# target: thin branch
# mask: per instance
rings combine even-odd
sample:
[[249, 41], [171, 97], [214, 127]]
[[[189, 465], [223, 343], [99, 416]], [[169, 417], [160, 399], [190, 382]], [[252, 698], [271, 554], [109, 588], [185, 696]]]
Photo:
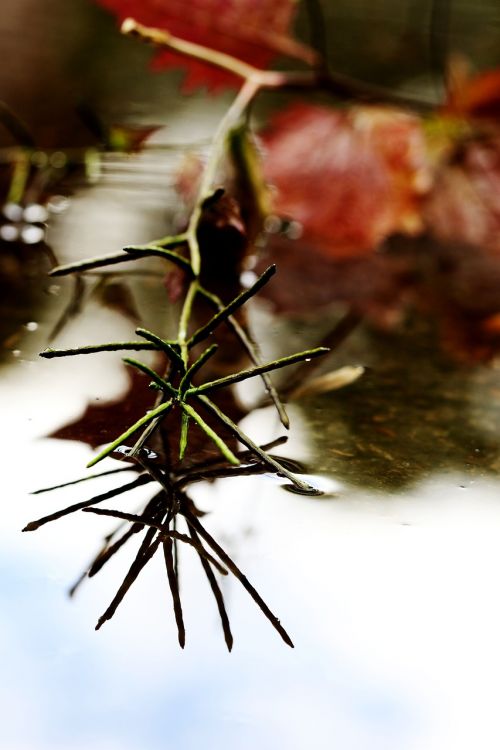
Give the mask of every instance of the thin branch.
[[270, 265], [258, 278], [251, 287], [241, 293], [222, 309], [218, 312], [204, 325], [195, 332], [188, 341], [188, 345], [190, 348], [209, 336], [217, 327], [221, 323], [229, 318], [235, 311], [241, 307], [263, 287], [272, 277], [276, 272], [276, 265]]
[[161, 404], [156, 408], [148, 412], [102, 451], [93, 459], [87, 464], [87, 469], [95, 465], [106, 457], [125, 441], [141, 427], [147, 424], [158, 416], [162, 415], [163, 418], [173, 405], [172, 400]]
[[57, 266], [48, 272], [51, 277], [57, 277], [73, 273], [78, 273], [105, 266], [130, 262], [136, 260], [136, 256], [122, 252], [107, 255], [99, 256], [68, 264]]
[[53, 486], [38, 489], [30, 493], [32, 495], [36, 495], [78, 484], [86, 481], [127, 471], [137, 471], [136, 465], [131, 465], [129, 466], [123, 467], [102, 472], [97, 474], [93, 474]]
[[219, 389], [256, 376], [265, 373], [286, 367], [303, 361], [307, 362], [312, 359], [323, 355], [331, 351], [327, 348], [323, 347], [304, 351], [249, 369], [212, 381], [204, 383], [198, 386], [188, 389], [187, 395], [211, 392]]
[[188, 414], [214, 443], [221, 453], [231, 464], [236, 465], [240, 464], [239, 460], [225, 442], [203, 419], [190, 405], [180, 401], [179, 405], [184, 412]]
[[63, 357], [114, 351], [128, 351], [157, 350], [157, 346], [143, 341], [137, 341], [135, 342], [122, 342], [102, 344], [79, 347], [67, 349], [55, 349], [49, 348], [40, 353], [39, 356], [46, 359], [50, 359]]
[[185, 628], [177, 574], [175, 569], [172, 548], [172, 540], [168, 539], [163, 542], [164, 557], [169, 585], [171, 593], [175, 619], [177, 625], [178, 635], [179, 646], [184, 649], [185, 643]]
[[248, 449], [258, 456], [264, 464], [269, 466], [273, 472], [285, 477], [289, 479], [299, 492], [312, 495], [317, 495], [318, 491], [311, 485], [299, 479], [273, 458], [256, 444], [226, 415], [209, 399], [205, 395], [200, 395], [195, 397], [230, 430], [240, 442], [247, 446]]
[[170, 396], [175, 397], [177, 396], [177, 391], [170, 383], [160, 376], [153, 370], [143, 363], [142, 363], [131, 358], [123, 358], [124, 363], [134, 367], [142, 372], [152, 379], [155, 384], [161, 389], [167, 392]]
[[213, 550], [227, 567], [240, 582], [259, 607], [263, 613], [280, 635], [286, 644], [293, 648], [293, 643], [288, 634], [281, 624], [279, 619], [275, 616], [250, 582], [233, 561], [201, 524], [198, 520], [191, 512], [184, 510], [184, 514], [187, 522], [197, 533]]
[[[150, 245], [131, 245], [123, 248], [123, 251], [131, 256], [135, 259], [140, 256], [145, 257], [160, 257], [173, 263], [190, 275], [192, 275], [192, 269], [189, 260], [178, 254], [170, 250]], [[184, 240], [182, 244], [186, 244], [186, 240]]]
[[[233, 332], [237, 337], [254, 365], [259, 366], [261, 363], [261, 355], [257, 344], [233, 316], [229, 316], [226, 320], [226, 324]], [[289, 429], [290, 423], [286, 410], [272, 381], [267, 372], [260, 375], [265, 388], [278, 413], [281, 422], [286, 429]], [[222, 310], [225, 306], [221, 299], [214, 294], [205, 289], [200, 287], [198, 292], [214, 305], [217, 310]]]
[[[229, 652], [231, 652], [233, 644], [233, 638], [230, 626], [229, 618], [226, 609], [222, 592], [218, 584], [217, 580], [211, 567], [205, 556], [199, 552], [199, 559], [206, 576], [215, 599], [219, 614], [226, 644]], [[196, 531], [193, 527], [188, 526], [191, 537], [193, 541], [201, 545], [199, 538]]]
[[142, 328], [137, 328], [135, 333], [150, 342], [156, 345], [155, 348], [164, 352], [173, 364], [183, 369], [184, 363], [176, 348], [178, 342], [163, 339], [150, 331]]
[[259, 75], [259, 69], [229, 55], [174, 36], [168, 31], [142, 25], [130, 17], [123, 21], [121, 28], [122, 34], [140, 37], [141, 39], [162, 47], [167, 47], [183, 55], [200, 60], [211, 65], [225, 70], [244, 79], [252, 78]]
[[129, 570], [117, 592], [110, 604], [98, 621], [95, 629], [99, 630], [106, 621], [111, 619], [128, 591], [137, 578], [141, 571], [153, 556], [157, 550], [161, 540], [161, 535], [157, 533], [156, 529], [148, 529], [137, 554]]
[[126, 484], [94, 497], [89, 500], [77, 503], [49, 515], [28, 523], [22, 530], [23, 532], [36, 530], [47, 523], [53, 521], [82, 509], [115, 497], [120, 494], [127, 492], [137, 487], [145, 485], [151, 481], [149, 474], [142, 474], [134, 480]]
[[203, 547], [200, 543], [197, 543], [184, 534], [166, 528], [165, 524], [160, 524], [148, 519], [142, 515], [138, 515], [124, 512], [117, 510], [88, 507], [83, 512], [126, 520], [134, 524], [138, 529], [145, 526], [156, 529], [162, 533], [164, 539], [170, 538], [187, 544], [195, 548], [197, 552], [205, 556], [210, 563], [215, 567], [221, 575], [227, 575], [228, 571], [208, 552]]
[[215, 354], [218, 349], [218, 345], [213, 344], [204, 351], [200, 356], [189, 368], [181, 380], [179, 387], [179, 393], [184, 394], [190, 385], [194, 376], [209, 359]]

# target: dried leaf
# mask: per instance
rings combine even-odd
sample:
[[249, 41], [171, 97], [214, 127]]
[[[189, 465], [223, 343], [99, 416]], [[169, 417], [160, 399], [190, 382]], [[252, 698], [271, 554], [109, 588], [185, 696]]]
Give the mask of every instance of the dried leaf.
[[358, 380], [365, 371], [364, 366], [345, 366], [338, 369], [308, 380], [290, 393], [288, 400], [297, 400], [304, 397], [316, 395], [340, 389]]

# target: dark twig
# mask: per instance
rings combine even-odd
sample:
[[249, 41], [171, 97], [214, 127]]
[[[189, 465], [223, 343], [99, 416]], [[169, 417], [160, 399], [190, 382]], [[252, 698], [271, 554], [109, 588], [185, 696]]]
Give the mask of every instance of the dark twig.
[[271, 611], [267, 605], [234, 562], [206, 530], [192, 513], [185, 509], [183, 513], [190, 527], [194, 529], [199, 536], [208, 544], [219, 557], [227, 567], [239, 581], [256, 603], [263, 613], [280, 635], [286, 644], [293, 648], [293, 643], [277, 617]]
[[272, 471], [289, 479], [299, 492], [314, 495], [319, 493], [312, 485], [300, 480], [274, 459], [266, 452], [261, 449], [245, 434], [240, 430], [238, 426], [211, 401], [205, 395], [195, 396], [209, 411], [217, 417], [222, 424], [226, 427], [250, 450], [255, 454], [259, 456], [263, 463], [271, 468]]
[[131, 514], [116, 510], [93, 508], [84, 508], [84, 512], [116, 518], [132, 522], [133, 524], [137, 526], [137, 530], [141, 527], [145, 526], [156, 529], [161, 532], [165, 539], [169, 538], [180, 541], [189, 545], [194, 546], [198, 553], [204, 555], [215, 568], [223, 575], [227, 575], [227, 570], [211, 555], [202, 546], [198, 545], [187, 536], [175, 530], [168, 530], [164, 524], [157, 523], [142, 516]]
[[185, 627], [183, 617], [182, 607], [179, 588], [178, 577], [175, 569], [173, 555], [171, 539], [166, 539], [163, 543], [164, 556], [168, 580], [172, 598], [174, 614], [178, 632], [178, 639], [180, 647], [184, 649], [185, 643]]
[[134, 342], [120, 342], [94, 345], [79, 347], [68, 349], [47, 349], [39, 354], [40, 357], [48, 359], [104, 352], [117, 351], [131, 351], [156, 350], [157, 348], [154, 344], [143, 341], [138, 341]]
[[[230, 622], [225, 605], [223, 595], [213, 571], [206, 557], [199, 553], [199, 559], [206, 576], [215, 599], [219, 614], [226, 644], [229, 652], [231, 652], [233, 644], [233, 638], [230, 626]], [[192, 526], [189, 526], [189, 532], [193, 541], [201, 545], [197, 532]]]
[[37, 489], [29, 494], [36, 495], [55, 490], [64, 488], [94, 479], [98, 479], [98, 478], [128, 471], [137, 471], [136, 466], [131, 464], [131, 465], [115, 469], [113, 469], [96, 474], [91, 474], [87, 476], [49, 487]]
[[137, 578], [141, 571], [153, 556], [157, 550], [161, 540], [161, 536], [156, 529], [148, 529], [142, 542], [138, 552], [129, 570], [117, 592], [110, 604], [103, 614], [98, 620], [95, 629], [99, 630], [105, 622], [111, 619], [128, 591]]
[[29, 523], [21, 531], [32, 531], [36, 530], [43, 525], [75, 512], [112, 498], [136, 488], [145, 485], [151, 481], [151, 477], [147, 474], [142, 474], [131, 482], [85, 501], [74, 504], [56, 512]]

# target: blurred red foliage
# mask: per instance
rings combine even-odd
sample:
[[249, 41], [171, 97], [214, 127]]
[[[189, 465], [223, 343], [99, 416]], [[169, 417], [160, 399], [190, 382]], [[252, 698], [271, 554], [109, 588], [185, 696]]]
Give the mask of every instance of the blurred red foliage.
[[[120, 22], [130, 17], [146, 25], [166, 30], [178, 37], [233, 56], [258, 68], [266, 68], [274, 57], [281, 54], [309, 61], [313, 59], [312, 50], [293, 39], [290, 33], [296, 7], [294, 0], [192, 0], [188, 3], [177, 0], [95, 0], [101, 5], [117, 14]], [[198, 87], [206, 87], [212, 91], [239, 85], [240, 78], [196, 60], [185, 58], [169, 50], [157, 52], [152, 65], [157, 70], [181, 67], [187, 71], [183, 89], [186, 93]]]

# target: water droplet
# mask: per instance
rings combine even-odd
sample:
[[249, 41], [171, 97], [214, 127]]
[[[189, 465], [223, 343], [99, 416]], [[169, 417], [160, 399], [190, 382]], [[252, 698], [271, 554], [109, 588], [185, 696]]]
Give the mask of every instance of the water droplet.
[[22, 218], [23, 208], [19, 204], [13, 203], [7, 203], [3, 206], [2, 211], [3, 215], [9, 220], [14, 222], [18, 221]]
[[42, 168], [48, 165], [49, 158], [46, 152], [42, 151], [34, 151], [31, 157], [31, 161], [34, 166], [38, 168]]
[[65, 196], [61, 195], [55, 195], [50, 198], [47, 204], [48, 210], [52, 213], [59, 214], [65, 211], [69, 207], [70, 203], [70, 199]]
[[269, 215], [271, 216], [267, 216], [264, 222], [264, 231], [269, 234], [275, 234], [279, 233], [282, 227], [282, 220], [278, 216], [274, 215]]
[[240, 284], [245, 288], [250, 288], [254, 284], [258, 277], [253, 271], [249, 270], [243, 271], [240, 275]]
[[306, 487], [302, 488], [294, 484], [290, 483], [291, 484], [283, 484], [282, 488], [292, 493], [307, 496], [321, 496], [325, 494], [322, 490], [312, 487], [308, 488]]
[[285, 233], [288, 239], [295, 240], [299, 239], [303, 233], [303, 227], [299, 222], [295, 221], [290, 221], [285, 231]]
[[38, 204], [30, 204], [24, 209], [23, 216], [24, 220], [29, 223], [41, 223], [45, 222], [48, 218], [48, 212], [45, 206]]
[[17, 349], [13, 350], [12, 351], [12, 356], [18, 358], [21, 354], [21, 350]]
[[51, 155], [50, 159], [50, 163], [52, 167], [56, 168], [61, 168], [65, 166], [67, 162], [67, 157], [65, 153], [61, 151], [56, 151]]
[[36, 331], [38, 328], [38, 323], [34, 321], [29, 321], [25, 326], [26, 330], [30, 331], [31, 332]]
[[43, 241], [45, 235], [45, 231], [43, 227], [38, 226], [34, 225], [28, 225], [23, 227], [21, 231], [21, 238], [23, 242], [29, 245], [39, 243]]
[[6, 224], [0, 227], [0, 238], [7, 242], [13, 242], [19, 239], [19, 229], [15, 226], [11, 224]]
[[[140, 450], [140, 456], [147, 459], [154, 460], [159, 457], [157, 453], [143, 446]], [[125, 445], [120, 445], [113, 451], [111, 455], [118, 453], [124, 456], [128, 458], [133, 448]]]

